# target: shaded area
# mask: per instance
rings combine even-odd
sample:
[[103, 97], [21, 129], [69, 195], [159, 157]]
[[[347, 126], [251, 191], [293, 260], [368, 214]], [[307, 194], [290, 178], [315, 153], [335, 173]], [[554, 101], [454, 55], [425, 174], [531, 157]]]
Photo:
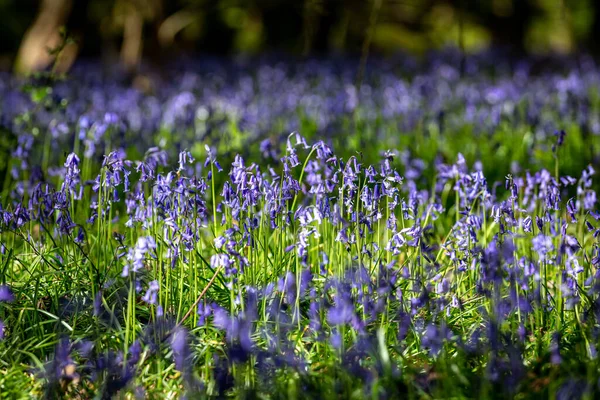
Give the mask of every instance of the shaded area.
[[79, 0], [43, 0], [39, 1], [0, 2], [3, 21], [1, 25], [0, 63], [4, 70], [13, 67], [22, 72], [42, 69], [50, 63], [46, 51], [56, 46], [60, 27], [64, 25], [73, 42], [68, 51], [69, 57], [102, 58], [108, 63], [120, 62], [127, 70], [135, 70], [142, 58], [157, 62], [186, 54], [248, 54], [282, 52], [298, 55], [375, 53], [386, 54], [401, 51], [417, 54], [449, 46], [459, 47], [468, 52], [491, 48], [506, 48], [516, 55], [528, 53], [545, 53], [600, 52], [600, 47], [594, 39], [600, 31], [600, 13], [596, 1], [586, 0], [573, 2], [548, 0], [497, 0], [479, 1], [453, 0], [355, 0], [341, 1], [307, 0], [292, 2], [276, 0], [245, 1], [233, 0]]

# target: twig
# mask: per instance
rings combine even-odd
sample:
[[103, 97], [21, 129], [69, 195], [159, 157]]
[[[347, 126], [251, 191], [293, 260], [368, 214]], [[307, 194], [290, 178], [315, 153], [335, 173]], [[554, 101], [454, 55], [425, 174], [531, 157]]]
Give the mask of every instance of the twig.
[[207, 284], [197, 299], [188, 311], [181, 320], [178, 325], [182, 325], [185, 321], [192, 313], [199, 303], [205, 294], [216, 278], [223, 267], [224, 266], [219, 266], [216, 270], [213, 276]]

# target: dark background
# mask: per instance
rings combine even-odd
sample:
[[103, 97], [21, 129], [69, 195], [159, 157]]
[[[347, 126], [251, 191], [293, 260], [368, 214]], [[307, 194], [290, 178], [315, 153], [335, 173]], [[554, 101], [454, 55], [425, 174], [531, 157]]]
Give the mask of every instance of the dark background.
[[47, 50], [55, 48], [61, 43], [59, 28], [64, 25], [71, 40], [61, 54], [61, 68], [66, 69], [78, 58], [100, 58], [109, 63], [119, 63], [128, 69], [135, 70], [142, 59], [157, 63], [184, 54], [221, 54], [289, 53], [300, 56], [331, 54], [388, 54], [401, 51], [419, 55], [433, 49], [456, 46], [468, 53], [490, 48], [503, 48], [516, 55], [585, 52], [600, 56], [600, 5], [594, 0], [305, 0], [0, 0], [0, 68], [24, 73], [45, 68], [52, 63]]

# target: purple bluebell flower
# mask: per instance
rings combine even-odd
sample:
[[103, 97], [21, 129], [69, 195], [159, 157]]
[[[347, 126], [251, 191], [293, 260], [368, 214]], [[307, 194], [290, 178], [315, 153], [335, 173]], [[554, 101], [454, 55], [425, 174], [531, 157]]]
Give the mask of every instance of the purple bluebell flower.
[[9, 303], [14, 301], [14, 295], [11, 289], [6, 285], [0, 285], [0, 302], [7, 302]]
[[523, 230], [528, 233], [531, 233], [532, 231], [532, 218], [529, 216], [528, 216], [523, 220], [522, 224]]
[[171, 348], [173, 352], [173, 357], [175, 362], [175, 366], [179, 371], [184, 372], [189, 370], [189, 366], [188, 363], [191, 357], [191, 350], [188, 343], [189, 339], [188, 337], [188, 333], [186, 329], [180, 326], [176, 327], [171, 335]]
[[156, 304], [158, 291], [159, 291], [159, 286], [158, 281], [155, 280], [150, 282], [147, 290], [145, 294], [142, 298], [142, 300], [149, 304]]
[[556, 149], [562, 146], [564, 142], [566, 136], [566, 132], [563, 130], [559, 130], [561, 131], [557, 131], [553, 134], [557, 137], [556, 145], [553, 145], [553, 151], [556, 151]]
[[128, 276], [130, 272], [136, 273], [140, 271], [144, 266], [144, 262], [146, 258], [146, 254], [156, 249], [156, 244], [155, 239], [151, 236], [142, 236], [138, 238], [138, 239], [134, 248], [129, 250], [127, 256], [128, 264], [125, 265], [123, 269], [122, 276], [124, 277]]
[[546, 236], [542, 234], [539, 234], [532, 239], [533, 250], [537, 253], [539, 257], [541, 262], [547, 261], [548, 257], [547, 257], [550, 252], [554, 250], [554, 246], [550, 237]]

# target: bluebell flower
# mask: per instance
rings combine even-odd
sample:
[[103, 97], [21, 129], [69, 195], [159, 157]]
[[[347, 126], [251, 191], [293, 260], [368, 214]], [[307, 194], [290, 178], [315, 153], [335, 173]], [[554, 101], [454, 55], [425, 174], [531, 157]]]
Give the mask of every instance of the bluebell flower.
[[6, 285], [0, 285], [0, 302], [7, 302], [9, 303], [14, 301], [14, 295], [11, 289]]
[[539, 234], [532, 239], [532, 245], [534, 250], [539, 256], [541, 262], [544, 262], [548, 260], [548, 254], [554, 250], [554, 246], [550, 237], [546, 236], [542, 234]]
[[149, 283], [149, 286], [145, 294], [142, 298], [142, 300], [149, 304], [156, 304], [158, 291], [159, 291], [159, 285], [158, 281], [154, 280]]
[[171, 339], [170, 343], [173, 353], [173, 357], [175, 362], [175, 366], [179, 371], [184, 372], [189, 371], [189, 362], [191, 358], [191, 350], [188, 343], [188, 333], [186, 329], [182, 327], [178, 326], [174, 330], [171, 335]]

